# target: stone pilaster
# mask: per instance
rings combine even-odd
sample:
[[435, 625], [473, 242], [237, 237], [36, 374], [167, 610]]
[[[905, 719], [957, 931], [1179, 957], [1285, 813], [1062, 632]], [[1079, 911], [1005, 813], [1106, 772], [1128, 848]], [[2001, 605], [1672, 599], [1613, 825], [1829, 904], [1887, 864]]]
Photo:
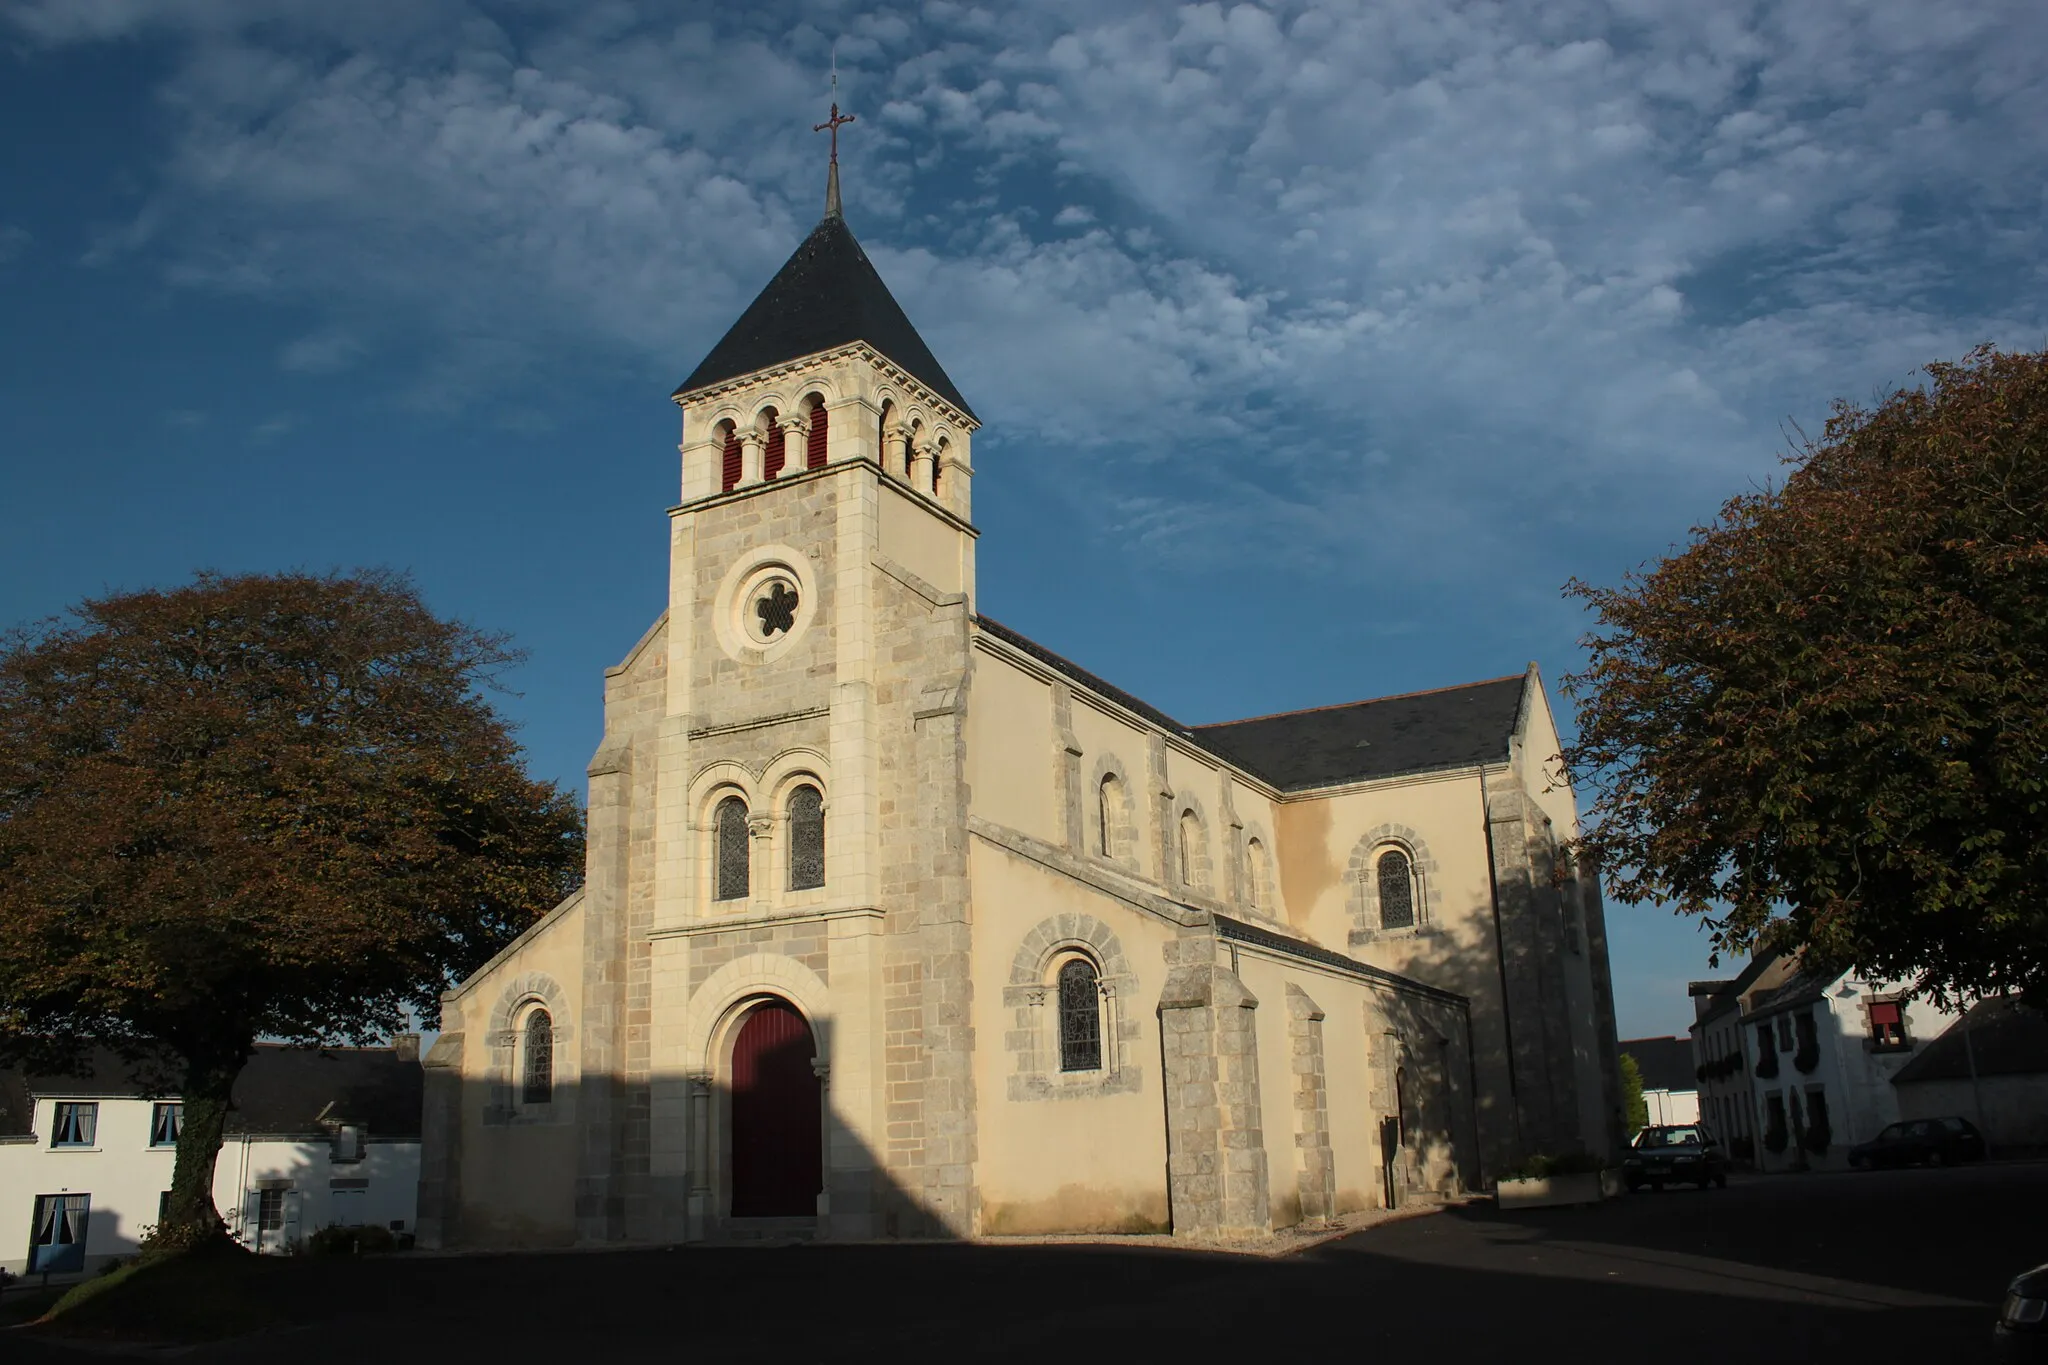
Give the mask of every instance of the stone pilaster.
[[1072, 726], [1072, 693], [1066, 684], [1056, 682], [1052, 688], [1052, 734], [1055, 783], [1055, 808], [1060, 824], [1061, 844], [1076, 853], [1086, 850], [1081, 764], [1082, 748]]
[[438, 1249], [455, 1245], [460, 1236], [463, 1073], [464, 1036], [461, 1013], [444, 1006], [441, 1032], [423, 1061], [424, 1081], [421, 1158], [415, 1233], [421, 1248]]
[[575, 1202], [576, 1235], [579, 1242], [609, 1242], [622, 1222], [622, 1196], [616, 1180], [622, 1124], [625, 1073], [624, 1026], [627, 969], [625, 907], [631, 833], [631, 782], [634, 755], [630, 746], [619, 742], [601, 748], [589, 767], [588, 846], [583, 918], [584, 933], [581, 1001]]
[[1205, 929], [1171, 942], [1166, 949], [1169, 972], [1159, 1005], [1167, 1118], [1169, 1201], [1176, 1234], [1225, 1237], [1264, 1235], [1272, 1231], [1267, 1161], [1261, 1117], [1255, 1017], [1258, 1002], [1232, 970], [1218, 961], [1216, 939]]
[[1294, 1085], [1296, 1184], [1301, 1219], [1305, 1222], [1326, 1221], [1334, 1216], [1336, 1189], [1333, 1152], [1330, 1139], [1323, 1033], [1324, 1012], [1304, 991], [1290, 983], [1286, 987], [1290, 1060]]

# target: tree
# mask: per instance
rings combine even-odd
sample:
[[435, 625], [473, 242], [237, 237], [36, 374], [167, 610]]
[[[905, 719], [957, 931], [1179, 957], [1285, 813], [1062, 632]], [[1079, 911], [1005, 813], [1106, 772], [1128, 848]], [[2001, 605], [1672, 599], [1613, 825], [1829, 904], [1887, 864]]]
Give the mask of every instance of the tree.
[[1643, 1080], [1639, 1065], [1630, 1053], [1622, 1053], [1619, 1058], [1618, 1067], [1621, 1085], [1626, 1133], [1631, 1138], [1649, 1124], [1648, 1106], [1643, 1091]]
[[1579, 737], [1564, 760], [1596, 796], [1582, 849], [1600, 862], [1619, 901], [1661, 901], [1705, 920], [1715, 950], [1798, 949], [1815, 969], [1851, 968], [1878, 979], [1906, 979], [1938, 999], [2040, 986], [2048, 969], [2048, 827], [2048, 356], [1977, 349], [1961, 363], [1929, 365], [1929, 388], [1895, 392], [1869, 411], [1838, 402], [1821, 439], [1794, 453], [1783, 486], [1734, 498], [1683, 550], [1613, 589], [1567, 586], [1599, 615], [1587, 669], [1566, 681], [1579, 706]]
[[185, 1106], [168, 1213], [151, 1246], [175, 1251], [222, 1238], [211, 1185], [232, 1088], [258, 1037], [313, 1044], [368, 1041], [404, 1026], [407, 1009], [431, 1025], [445, 986], [476, 968], [577, 885], [582, 870], [582, 816], [572, 797], [523, 773], [517, 747], [482, 693], [517, 656], [502, 638], [434, 617], [406, 578], [375, 570], [348, 575], [202, 576], [186, 587], [96, 597], [62, 618], [12, 632], [0, 649], [0, 1051], [6, 1060], [54, 1070], [76, 1065], [91, 1047], [108, 1047], [175, 1087]]

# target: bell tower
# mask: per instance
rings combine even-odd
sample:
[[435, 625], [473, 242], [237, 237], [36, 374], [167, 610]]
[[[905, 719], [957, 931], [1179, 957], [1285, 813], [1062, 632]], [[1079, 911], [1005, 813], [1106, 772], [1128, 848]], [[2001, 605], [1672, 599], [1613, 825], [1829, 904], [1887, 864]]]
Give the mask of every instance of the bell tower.
[[[737, 1199], [719, 1145], [733, 1120], [720, 1108], [736, 1083], [724, 1009], [789, 1008], [814, 1040], [826, 1125], [820, 1235], [863, 1237], [972, 1232], [974, 1140], [964, 737], [974, 598], [971, 449], [977, 418], [855, 240], [840, 207], [835, 144], [823, 218], [672, 396], [682, 412], [680, 501], [671, 510], [667, 617], [628, 661], [647, 689], [608, 688], [608, 727], [627, 725], [651, 738], [654, 762], [606, 776], [621, 786], [619, 846], [648, 848], [653, 871], [642, 912], [625, 911], [626, 939], [644, 942], [649, 999], [690, 1005], [646, 1014], [651, 1076], [681, 1077], [676, 1094], [655, 1093], [650, 1180], [670, 1208], [686, 1204], [688, 1236], [717, 1235]], [[604, 821], [593, 777], [593, 831]], [[637, 971], [627, 962], [627, 1019]], [[623, 812], [652, 807], [644, 824]]]

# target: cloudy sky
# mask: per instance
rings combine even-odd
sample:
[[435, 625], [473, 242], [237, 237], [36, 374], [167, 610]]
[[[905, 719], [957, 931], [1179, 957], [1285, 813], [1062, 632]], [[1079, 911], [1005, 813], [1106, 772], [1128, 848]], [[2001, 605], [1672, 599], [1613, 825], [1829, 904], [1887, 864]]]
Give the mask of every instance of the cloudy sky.
[[[837, 44], [848, 221], [986, 424], [976, 442], [981, 608], [1194, 723], [1502, 675], [1536, 659], [1551, 681], [1578, 666], [1583, 617], [1558, 591], [1572, 575], [1603, 583], [1666, 551], [1729, 496], [1773, 476], [1795, 427], [1816, 432], [1833, 397], [1865, 400], [1982, 341], [2031, 350], [2047, 345], [2048, 10], [2033, 0], [1565, 3], [1305, 5], [654, 4], [431, 0], [0, 0], [0, 514], [0, 623], [44, 616], [88, 593], [222, 570], [386, 564], [412, 569], [436, 608], [515, 633], [533, 654], [509, 700], [539, 771], [576, 786], [598, 734], [600, 677], [663, 606], [664, 511], [676, 492], [674, 387], [793, 248], [821, 210], [827, 72]], [[1707, 972], [1700, 936], [1658, 910], [1613, 911], [1623, 1035], [1683, 1029], [1683, 980]]]

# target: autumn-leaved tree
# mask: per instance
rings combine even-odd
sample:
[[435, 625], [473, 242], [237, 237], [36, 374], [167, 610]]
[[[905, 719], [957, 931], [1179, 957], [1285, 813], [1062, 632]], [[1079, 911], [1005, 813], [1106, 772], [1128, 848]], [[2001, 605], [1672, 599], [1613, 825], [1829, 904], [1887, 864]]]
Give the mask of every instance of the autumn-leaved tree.
[[1599, 615], [1587, 669], [1566, 682], [1579, 704], [1579, 736], [1565, 760], [1596, 796], [1583, 847], [1599, 859], [1619, 900], [1663, 902], [1707, 920], [1715, 949], [1799, 948], [1814, 962], [1912, 982], [1937, 997], [2048, 985], [2048, 405], [2048, 356], [1979, 349], [1959, 364], [1931, 364], [1926, 388], [1898, 391], [1868, 410], [1839, 403], [1821, 438], [1794, 455], [1782, 487], [1736, 498], [1680, 552], [1613, 589], [1570, 585]]
[[1649, 1115], [1643, 1080], [1639, 1065], [1633, 1055], [1623, 1052], [1618, 1059], [1618, 1072], [1621, 1084], [1625, 1131], [1630, 1139], [1649, 1124]]
[[347, 575], [203, 576], [186, 587], [97, 597], [64, 618], [14, 632], [0, 653], [0, 1060], [62, 1070], [99, 1045], [136, 1061], [169, 1058], [165, 1082], [184, 1102], [170, 1205], [151, 1247], [175, 1250], [220, 1239], [223, 1228], [212, 1202], [213, 1171], [234, 1082], [258, 1037], [307, 1043], [367, 1041], [402, 1027], [407, 1007], [431, 1024], [442, 989], [483, 962], [575, 886], [582, 871], [582, 816], [571, 796], [524, 773], [517, 747], [484, 696], [498, 672], [517, 657], [502, 638], [436, 618], [404, 577], [373, 571]]

